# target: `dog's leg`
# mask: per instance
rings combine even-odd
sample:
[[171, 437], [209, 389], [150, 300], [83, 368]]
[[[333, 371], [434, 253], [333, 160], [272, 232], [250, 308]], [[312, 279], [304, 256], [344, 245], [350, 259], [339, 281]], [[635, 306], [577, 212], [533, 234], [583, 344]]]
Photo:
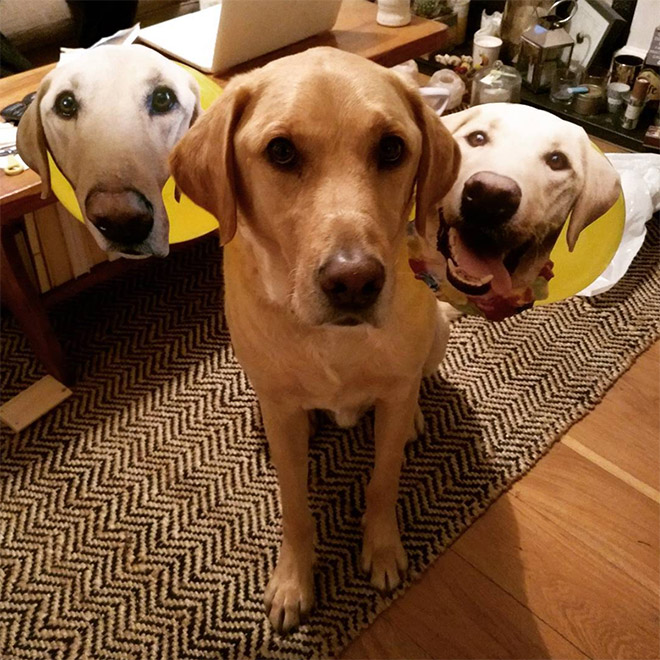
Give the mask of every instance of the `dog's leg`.
[[364, 572], [370, 571], [372, 585], [384, 592], [398, 587], [401, 575], [407, 570], [407, 558], [400, 539], [396, 510], [399, 480], [403, 457], [404, 447], [414, 424], [419, 393], [419, 379], [414, 386], [396, 396], [377, 402], [375, 412], [375, 464], [373, 473], [367, 489], [367, 508], [363, 519], [364, 531], [361, 565]]
[[437, 372], [439, 366], [444, 357], [449, 338], [450, 330], [449, 322], [461, 315], [456, 310], [446, 303], [436, 302], [436, 327], [433, 342], [423, 368], [423, 376], [427, 377]]
[[265, 604], [268, 617], [274, 628], [280, 632], [287, 632], [298, 625], [311, 608], [313, 601], [314, 523], [307, 501], [308, 443], [310, 429], [308, 413], [301, 409], [291, 409], [267, 399], [260, 398], [263, 419], [272, 459], [277, 470], [282, 510], [282, 523], [283, 537], [278, 561], [265, 592]]
[[413, 420], [413, 426], [410, 432], [408, 437], [407, 442], [412, 442], [419, 438], [424, 432], [425, 428], [425, 422], [423, 414], [421, 407], [417, 403]]

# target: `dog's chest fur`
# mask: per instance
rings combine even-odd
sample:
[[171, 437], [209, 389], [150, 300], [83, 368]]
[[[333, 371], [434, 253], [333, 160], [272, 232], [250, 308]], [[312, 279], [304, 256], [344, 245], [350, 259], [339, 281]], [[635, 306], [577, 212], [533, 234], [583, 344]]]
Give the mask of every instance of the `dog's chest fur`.
[[414, 280], [412, 273], [400, 279], [385, 323], [378, 329], [366, 325], [349, 328], [333, 326], [310, 327], [299, 324], [287, 310], [265, 303], [254, 284], [247, 286], [238, 263], [225, 254], [225, 289], [227, 317], [236, 355], [259, 396], [282, 400], [308, 410], [321, 409], [332, 412], [339, 426], [350, 426], [378, 399], [390, 395], [397, 387], [406, 388], [420, 374], [435, 335], [437, 318], [435, 300], [426, 286]]

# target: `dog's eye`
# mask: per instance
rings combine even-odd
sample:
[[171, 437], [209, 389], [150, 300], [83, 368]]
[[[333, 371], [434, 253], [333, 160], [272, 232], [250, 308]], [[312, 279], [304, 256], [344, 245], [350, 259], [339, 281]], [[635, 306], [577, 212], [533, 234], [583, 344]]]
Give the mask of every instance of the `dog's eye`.
[[378, 159], [380, 167], [392, 167], [396, 165], [401, 161], [404, 154], [405, 147], [404, 142], [399, 136], [393, 135], [385, 135], [380, 141], [378, 147]]
[[76, 114], [79, 106], [73, 92], [67, 90], [59, 93], [54, 102], [54, 110], [56, 114], [62, 118], [67, 119], [73, 118]]
[[548, 166], [553, 170], [564, 170], [569, 168], [569, 162], [567, 158], [563, 152], [555, 151], [550, 153], [546, 156], [545, 160]]
[[267, 155], [272, 164], [277, 166], [286, 168], [294, 166], [297, 160], [298, 154], [296, 149], [292, 142], [286, 138], [278, 137], [270, 141], [267, 146]]
[[484, 132], [480, 131], [475, 131], [467, 136], [467, 141], [469, 145], [473, 147], [477, 147], [485, 145], [488, 141], [488, 137]]
[[177, 104], [177, 98], [173, 90], [165, 86], [160, 86], [155, 88], [151, 96], [150, 103], [150, 109], [152, 113], [159, 114], [163, 114], [168, 112]]

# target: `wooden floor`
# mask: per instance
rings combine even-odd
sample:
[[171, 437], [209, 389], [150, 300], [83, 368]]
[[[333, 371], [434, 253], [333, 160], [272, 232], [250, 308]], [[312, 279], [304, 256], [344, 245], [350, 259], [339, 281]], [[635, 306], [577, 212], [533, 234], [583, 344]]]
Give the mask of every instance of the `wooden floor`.
[[659, 589], [660, 437], [660, 342], [644, 353], [593, 412], [573, 427], [530, 472], [495, 503], [422, 577], [343, 653], [343, 658], [597, 658], [654, 659], [660, 657]]

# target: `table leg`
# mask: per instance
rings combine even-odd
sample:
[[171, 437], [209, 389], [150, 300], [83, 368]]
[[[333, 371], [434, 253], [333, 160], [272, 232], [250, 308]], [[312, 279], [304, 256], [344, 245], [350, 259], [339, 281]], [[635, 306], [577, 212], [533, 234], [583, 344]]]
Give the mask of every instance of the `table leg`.
[[10, 227], [2, 231], [1, 249], [0, 276], [2, 300], [14, 315], [27, 338], [36, 356], [51, 375], [64, 384], [71, 385], [71, 378], [66, 362], [63, 350], [52, 327], [39, 293], [31, 282], [19, 255], [14, 234]]

